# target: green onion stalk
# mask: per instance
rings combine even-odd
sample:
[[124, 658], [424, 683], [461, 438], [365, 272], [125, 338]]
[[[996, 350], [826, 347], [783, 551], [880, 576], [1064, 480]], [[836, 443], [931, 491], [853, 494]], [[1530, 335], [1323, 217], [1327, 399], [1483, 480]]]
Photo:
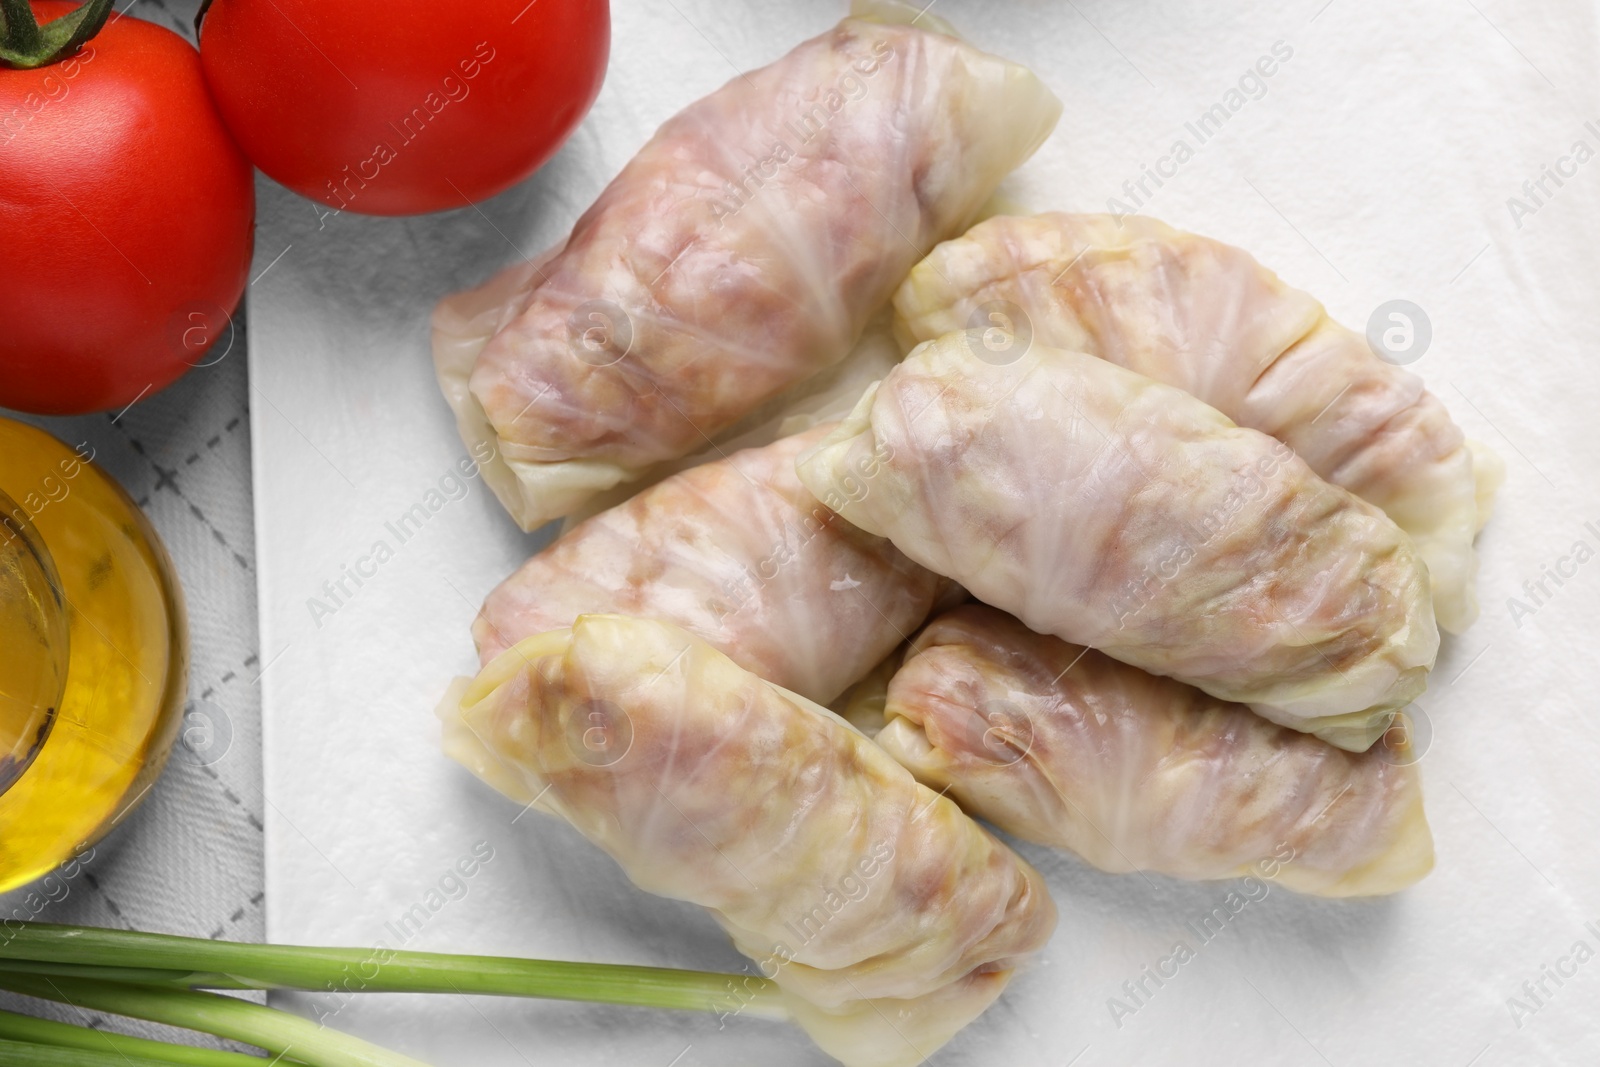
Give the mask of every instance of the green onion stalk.
[[[24, 1043], [0, 1039], [0, 1061], [11, 1067], [169, 1067], [174, 1061], [157, 1059], [108, 1051]], [[264, 1061], [254, 1057], [243, 1057], [259, 1067]]]
[[[388, 950], [251, 944], [138, 932], [34, 923], [6, 932], [0, 944], [0, 989], [88, 1009], [177, 1026], [254, 1045], [276, 1055], [280, 1064], [316, 1067], [422, 1067], [426, 1065], [293, 1014], [206, 990], [299, 990], [342, 995], [385, 992], [470, 994], [565, 1000], [790, 1019], [775, 982], [753, 976], [633, 966]], [[139, 1067], [145, 1063], [227, 1067], [263, 1061], [238, 1054], [142, 1040], [0, 1011], [0, 1063], [57, 1067], [111, 1063]]]
[[198, 1067], [299, 1067], [302, 1061], [281, 1056], [270, 1062], [253, 1055], [147, 1039], [0, 1010], [0, 1061], [9, 1064], [48, 1064], [54, 1067], [71, 1067], [75, 1064], [104, 1064], [141, 1066], [145, 1064], [184, 1065]]

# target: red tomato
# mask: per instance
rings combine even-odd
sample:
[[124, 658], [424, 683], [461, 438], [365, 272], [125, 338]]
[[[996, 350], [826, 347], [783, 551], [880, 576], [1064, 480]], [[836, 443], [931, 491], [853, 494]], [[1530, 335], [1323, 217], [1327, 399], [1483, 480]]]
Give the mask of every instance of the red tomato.
[[460, 207], [496, 194], [531, 174], [557, 150], [591, 106], [603, 80], [610, 39], [608, 0], [481, 0], [445, 5], [426, 0], [214, 0], [201, 25], [201, 53], [206, 75], [225, 120], [250, 158], [268, 175], [301, 194], [342, 210], [375, 215], [407, 215]]
[[[0, 406], [56, 415], [119, 408], [166, 385], [198, 362], [217, 337], [232, 337], [227, 315], [238, 303], [249, 269], [254, 212], [253, 173], [210, 102], [194, 47], [173, 32], [132, 16], [111, 21], [71, 59], [28, 70], [0, 70]], [[77, 3], [36, 2], [31, 6], [41, 24], [75, 10]]]

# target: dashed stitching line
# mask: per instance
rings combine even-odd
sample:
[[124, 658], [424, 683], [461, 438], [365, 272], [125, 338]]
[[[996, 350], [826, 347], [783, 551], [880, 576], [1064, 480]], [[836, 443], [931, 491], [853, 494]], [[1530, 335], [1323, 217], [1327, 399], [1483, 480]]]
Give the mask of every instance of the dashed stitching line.
[[[215, 685], [207, 687], [200, 695], [201, 700], [209, 699], [218, 686], [225, 684], [238, 676], [236, 672], [230, 669], [219, 680]], [[247, 669], [259, 663], [259, 653], [251, 653], [242, 663], [242, 667]]]
[[100, 895], [115, 918], [122, 924], [125, 929], [132, 929], [119, 906], [91, 871], [83, 870], [82, 874], [86, 883]]
[[259, 832], [264, 834], [264, 825], [259, 817], [255, 813], [244, 806], [241, 799], [223, 782], [219, 774], [211, 767], [202, 765], [199, 769], [215, 782], [224, 796], [234, 805], [242, 809], [249, 824]]
[[[223, 440], [223, 434], [217, 434], [207, 440], [205, 446], [207, 450], [213, 449]], [[184, 460], [185, 466], [192, 465], [203, 457], [201, 452], [195, 450]], [[241, 421], [241, 417], [236, 416], [225, 425], [224, 433], [230, 433]]]
[[[223, 783], [219, 774], [209, 766], [199, 768], [217, 784], [223, 795], [234, 805], [242, 810], [248, 823], [259, 833], [264, 833], [264, 825], [259, 816], [244, 805], [239, 797]], [[222, 685], [237, 677], [236, 671], [228, 670], [216, 684]], [[242, 667], [247, 668], [259, 662], [259, 655], [253, 653], [243, 661]], [[201, 693], [200, 700], [209, 699], [216, 690], [216, 686], [209, 686]], [[213, 938], [219, 935], [213, 934]]]
[[[214, 538], [230, 552], [237, 563], [248, 572], [253, 570], [249, 561], [231, 546], [224, 535], [178, 487], [175, 478], [177, 471], [162, 468], [126, 430], [120, 427], [130, 446], [156, 471], [157, 481], [152, 493], [166, 485], [189, 506], [190, 512], [211, 531]], [[112, 915], [127, 929], [132, 929], [119, 906], [91, 872], [83, 871], [85, 883], [101, 896]], [[201, 767], [203, 771], [217, 783], [223, 794], [235, 805], [243, 808], [242, 801], [221, 780], [220, 776], [211, 767]], [[220, 938], [227, 926], [238, 923], [246, 914], [246, 908], [238, 908], [224, 926], [220, 926], [209, 936], [214, 940]], [[257, 814], [245, 810], [247, 821], [259, 832], [264, 832], [264, 826]], [[242, 422], [242, 417], [236, 416], [225, 425], [224, 433], [230, 433]], [[259, 891], [250, 898], [251, 907], [259, 907], [264, 897], [264, 891]], [[219, 433], [206, 442], [206, 449], [214, 449], [224, 437]], [[259, 654], [253, 653], [242, 662], [246, 669], [259, 661]], [[217, 684], [224, 684], [237, 677], [236, 671], [228, 670]], [[196, 451], [186, 459], [184, 465], [189, 467], [202, 455]], [[150, 501], [150, 493], [137, 500], [138, 507], [146, 508]], [[201, 696], [207, 699], [216, 689], [209, 686]]]
[[[156, 484], [151, 490], [152, 494], [165, 486], [187, 504], [191, 513], [210, 531], [217, 542], [230, 552], [233, 558], [245, 571], [253, 573], [253, 565], [245, 556], [231, 546], [225, 536], [181, 490], [176, 481], [177, 470], [162, 467], [147, 453], [141, 442], [131, 436], [128, 431], [119, 426], [131, 448], [147, 461], [158, 477]], [[151, 494], [147, 494], [139, 503], [141, 507], [147, 506]], [[228, 425], [229, 430], [240, 422], [240, 418], [236, 416]]]
[[248, 907], [240, 907], [230, 916], [226, 923], [217, 927], [213, 932], [208, 935], [210, 940], [218, 940], [226, 931], [227, 927], [238, 923], [247, 913], [252, 908], [259, 908], [265, 896], [264, 891], [257, 891], [249, 900]]

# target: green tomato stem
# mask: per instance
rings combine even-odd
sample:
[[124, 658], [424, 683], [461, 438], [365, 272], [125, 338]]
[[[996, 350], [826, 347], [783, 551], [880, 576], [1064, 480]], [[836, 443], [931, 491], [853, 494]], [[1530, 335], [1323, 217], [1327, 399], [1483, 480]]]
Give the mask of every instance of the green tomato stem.
[[34, 17], [29, 0], [0, 0], [0, 64], [19, 69], [30, 69], [50, 64], [69, 57], [103, 28], [111, 12], [113, 0], [89, 0], [80, 7], [41, 26]]
[[0, 0], [0, 19], [3, 23], [3, 37], [0, 42], [6, 48], [23, 52], [37, 49], [40, 42], [40, 31], [28, 0]]

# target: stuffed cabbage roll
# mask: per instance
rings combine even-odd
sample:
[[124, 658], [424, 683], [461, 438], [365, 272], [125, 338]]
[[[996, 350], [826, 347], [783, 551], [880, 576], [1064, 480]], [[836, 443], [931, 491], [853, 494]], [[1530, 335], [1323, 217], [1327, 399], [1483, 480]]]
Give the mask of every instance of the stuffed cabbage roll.
[[705, 906], [747, 955], [790, 996], [798, 1020], [824, 1049], [847, 1064], [877, 1067], [918, 1064], [997, 997], [1021, 962], [1044, 945], [1054, 927], [1055, 910], [1040, 875], [948, 800], [925, 788], [866, 738], [829, 711], [753, 674], [687, 631], [667, 624], [615, 615], [584, 615], [572, 627], [526, 639], [493, 660], [473, 681], [459, 680], [441, 707], [448, 752], [490, 784], [520, 802], [561, 817], [614, 858], [641, 889]]
[[983, 605], [969, 605], [937, 618], [918, 636], [890, 684], [878, 743], [929, 788], [946, 791], [968, 812], [1024, 839], [1071, 850], [1095, 866], [1111, 872], [1151, 871], [1188, 879], [1216, 879], [1258, 874], [1297, 891], [1328, 896], [1385, 894], [1412, 884], [1432, 869], [1433, 853], [1417, 767], [1382, 745], [1358, 755], [1263, 720], [1241, 705], [1222, 701], [1170, 679], [1156, 677], [1088, 649], [1035, 633], [1010, 616]]
[[760, 403], [843, 359], [871, 315], [935, 243], [963, 231], [1003, 177], [1039, 147], [1059, 116], [1060, 102], [1026, 69], [974, 49], [910, 7], [879, 1], [765, 68], [742, 75], [665, 123], [576, 224], [564, 246], [442, 306], [434, 361], [468, 446], [488, 441], [498, 460], [487, 481], [526, 530], [576, 509], [591, 495], [701, 447]]
[[832, 426], [826, 426], [686, 470], [581, 523], [531, 559], [490, 594], [472, 628], [483, 665], [523, 638], [568, 626], [582, 613], [613, 612], [658, 619], [685, 627], [754, 673], [816, 701], [829, 702], [867, 672], [922, 624], [949, 583], [906, 558], [887, 539], [864, 532], [826, 509], [799, 483], [794, 460], [801, 450], [819, 441]]
[[973, 316], [1027, 317], [1017, 329], [1052, 347], [1086, 352], [1191, 393], [1240, 423], [1283, 440], [1318, 474], [1381, 508], [1413, 538], [1429, 572], [1438, 625], [1458, 633], [1476, 618], [1474, 537], [1488, 516], [1488, 502], [1503, 476], [1503, 464], [1485, 446], [1465, 441], [1442, 403], [1413, 375], [1375, 356], [1365, 337], [1337, 324], [1312, 296], [1288, 286], [1244, 251], [1137, 216], [1047, 214], [1037, 217], [993, 217], [938, 248], [915, 269], [896, 295], [897, 329], [910, 344], [973, 325]]
[[1032, 627], [1252, 707], [1265, 717], [1358, 751], [1371, 746], [1396, 712], [1424, 688], [1438, 645], [1424, 567], [1408, 537], [1373, 506], [1317, 477], [1286, 445], [1239, 426], [1192, 396], [1091, 356], [1033, 345], [996, 363], [980, 331], [925, 342], [866, 395], [847, 419], [797, 461], [801, 480], [826, 506]]

